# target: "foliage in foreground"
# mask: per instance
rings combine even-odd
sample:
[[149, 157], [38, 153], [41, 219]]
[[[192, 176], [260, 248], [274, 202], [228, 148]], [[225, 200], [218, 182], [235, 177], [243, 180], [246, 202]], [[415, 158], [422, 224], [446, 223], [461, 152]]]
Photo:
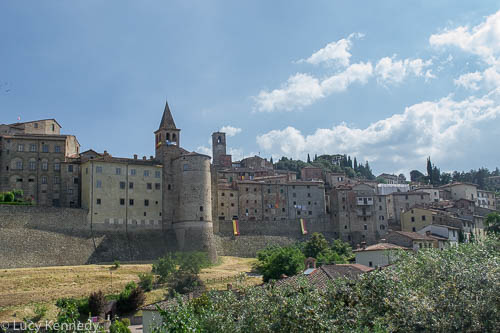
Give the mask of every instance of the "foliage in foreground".
[[348, 263], [353, 257], [352, 250], [349, 244], [345, 243], [340, 240], [335, 240], [331, 245], [321, 233], [313, 233], [311, 238], [306, 242], [287, 247], [271, 246], [258, 252], [257, 257], [258, 261], [253, 267], [262, 274], [265, 283], [272, 279], [276, 280], [282, 277], [282, 275], [291, 276], [295, 275], [304, 270], [304, 262], [306, 257], [311, 257], [317, 259], [318, 267], [323, 264], [344, 263]]
[[162, 314], [165, 323], [155, 332], [375, 332], [495, 332], [500, 326], [500, 242], [498, 238], [491, 238], [481, 243], [470, 243], [443, 250], [432, 249], [420, 251], [416, 254], [403, 253], [399, 262], [387, 268], [362, 275], [359, 280], [338, 279], [325, 290], [318, 290], [306, 285], [298, 287], [256, 287], [244, 290], [239, 294], [231, 292], [210, 292], [200, 298], [186, 302], [180, 301]]

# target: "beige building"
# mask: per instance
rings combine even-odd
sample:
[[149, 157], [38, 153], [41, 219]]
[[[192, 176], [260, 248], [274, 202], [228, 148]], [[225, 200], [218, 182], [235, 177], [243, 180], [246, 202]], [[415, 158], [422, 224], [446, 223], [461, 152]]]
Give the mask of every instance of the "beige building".
[[363, 246], [353, 251], [355, 255], [356, 264], [364, 265], [370, 267], [383, 267], [389, 265], [393, 263], [397, 260], [397, 251], [406, 250], [410, 250], [409, 248], [385, 242], [381, 242], [376, 244], [368, 246], [363, 245]]
[[401, 230], [409, 232], [417, 232], [427, 226], [435, 222], [437, 213], [429, 209], [415, 207], [406, 211], [401, 214]]
[[79, 189], [78, 169], [69, 161], [78, 157], [80, 146], [75, 136], [71, 135], [64, 135], [60, 133], [61, 127], [54, 118], [42, 120], [4, 125], [0, 125], [0, 192], [16, 189], [23, 190], [25, 198], [31, 198], [36, 204], [44, 206], [59, 206], [74, 207], [79, 205]]
[[82, 163], [82, 207], [89, 210], [88, 221], [95, 225], [101, 224], [106, 225], [123, 225], [147, 228], [162, 228], [162, 167], [155, 160], [118, 158], [112, 157], [106, 153], [101, 157], [97, 157]]
[[474, 201], [478, 200], [477, 199], [477, 185], [470, 183], [463, 183], [457, 182], [441, 186], [440, 189], [449, 193], [449, 197], [452, 200], [466, 199]]

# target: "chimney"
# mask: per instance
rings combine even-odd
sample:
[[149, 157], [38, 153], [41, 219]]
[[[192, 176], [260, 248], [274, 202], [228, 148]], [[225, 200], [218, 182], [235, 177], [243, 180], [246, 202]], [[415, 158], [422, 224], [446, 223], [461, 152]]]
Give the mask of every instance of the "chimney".
[[361, 242], [361, 245], [362, 249], [366, 249], [366, 242]]
[[314, 268], [315, 270], [316, 266], [316, 259], [311, 257], [307, 257], [309, 258], [306, 258], [304, 263], [305, 267], [305, 269]]
[[138, 156], [139, 155], [135, 154], [133, 156], [134, 160], [137, 160]]
[[143, 156], [142, 160], [143, 159], [145, 162], [147, 160], [146, 156]]

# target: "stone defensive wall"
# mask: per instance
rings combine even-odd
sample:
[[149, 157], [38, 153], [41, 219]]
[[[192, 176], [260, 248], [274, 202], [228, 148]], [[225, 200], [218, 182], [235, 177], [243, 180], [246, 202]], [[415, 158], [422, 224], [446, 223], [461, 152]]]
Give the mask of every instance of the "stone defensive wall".
[[87, 223], [87, 211], [82, 209], [42, 207], [32, 206], [13, 206], [1, 205], [0, 210], [0, 268], [11, 268], [68, 265], [77, 265], [118, 261], [151, 261], [163, 255], [168, 251], [174, 251], [176, 247], [174, 232], [161, 230], [161, 226], [143, 225], [138, 224], [126, 225], [122, 223]]
[[270, 245], [288, 246], [300, 241], [306, 241], [312, 233], [317, 232], [321, 233], [330, 241], [334, 239], [334, 230], [332, 221], [327, 217], [324, 218], [304, 219], [307, 233], [303, 235], [300, 223], [300, 219], [294, 219], [274, 221], [238, 221], [239, 235], [235, 236], [233, 230], [233, 221], [217, 221], [214, 225], [214, 230], [216, 230], [216, 241], [217, 253], [220, 255], [227, 255], [243, 257], [255, 257], [258, 251]]
[[[112, 220], [108, 223], [89, 223], [87, 217], [88, 211], [83, 209], [25, 206], [13, 206], [1, 205], [0, 210], [0, 268], [12, 268], [109, 263], [117, 260], [125, 262], [151, 261], [177, 249], [177, 243], [173, 229], [163, 230], [159, 225], [127, 224]], [[240, 236], [234, 236], [232, 221], [215, 221], [214, 226], [214, 240], [218, 255], [225, 255], [247, 257], [254, 257], [259, 250], [273, 244], [284, 246], [305, 240], [314, 232], [322, 232], [327, 239], [333, 239], [333, 226], [331, 220], [327, 218], [305, 219], [308, 233], [303, 236], [299, 220], [261, 221], [239, 221]]]

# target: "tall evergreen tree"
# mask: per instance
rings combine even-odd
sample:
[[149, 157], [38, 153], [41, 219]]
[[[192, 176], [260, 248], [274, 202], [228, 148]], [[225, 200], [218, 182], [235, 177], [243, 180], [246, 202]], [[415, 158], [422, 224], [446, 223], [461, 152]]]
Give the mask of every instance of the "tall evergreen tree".
[[316, 161], [318, 157], [317, 154], [315, 154], [314, 159], [314, 161]]
[[429, 156], [427, 160], [427, 175], [431, 184], [433, 183], [433, 170], [431, 161]]
[[309, 153], [307, 155], [307, 163], [311, 163], [311, 161]]
[[352, 157], [348, 156], [347, 165], [348, 167], [352, 168], [353, 167], [351, 158]]
[[358, 169], [358, 165], [356, 157], [354, 157], [354, 171], [356, 171], [357, 173]]

